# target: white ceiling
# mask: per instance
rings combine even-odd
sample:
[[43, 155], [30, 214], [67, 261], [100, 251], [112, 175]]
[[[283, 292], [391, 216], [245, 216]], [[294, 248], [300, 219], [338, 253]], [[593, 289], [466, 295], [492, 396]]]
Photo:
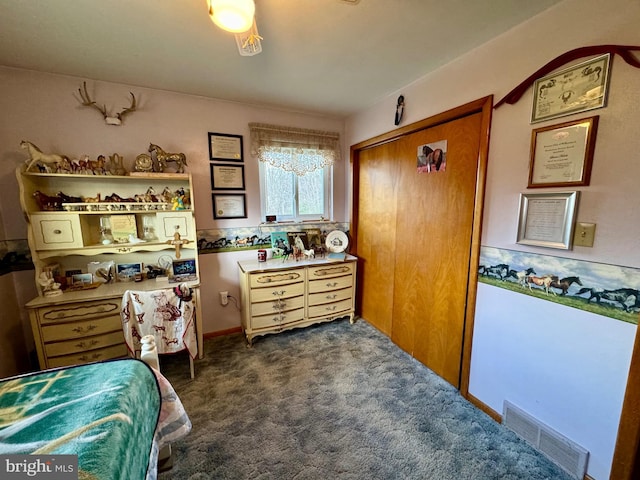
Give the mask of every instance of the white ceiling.
[[209, 19], [205, 0], [0, 0], [0, 65], [107, 81], [261, 105], [340, 116], [345, 116], [399, 91], [403, 87], [553, 5], [561, 0], [361, 0], [355, 4], [339, 0], [256, 0], [256, 20], [262, 40], [262, 53], [252, 57], [239, 56], [233, 35], [220, 30]]

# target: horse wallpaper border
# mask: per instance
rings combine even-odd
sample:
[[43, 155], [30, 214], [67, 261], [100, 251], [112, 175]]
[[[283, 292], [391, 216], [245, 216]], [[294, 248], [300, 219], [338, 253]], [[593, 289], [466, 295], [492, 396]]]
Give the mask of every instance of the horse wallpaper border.
[[339, 222], [316, 222], [292, 223], [283, 223], [265, 224], [253, 227], [197, 230], [198, 254], [204, 254], [228, 252], [232, 251], [271, 248], [271, 232], [280, 232], [297, 231], [311, 229], [318, 229], [327, 233], [334, 230], [348, 231], [348, 224]]
[[482, 246], [480, 254], [480, 263], [478, 267], [478, 280], [483, 283], [594, 313], [637, 325], [640, 311], [640, 269], [519, 251]]

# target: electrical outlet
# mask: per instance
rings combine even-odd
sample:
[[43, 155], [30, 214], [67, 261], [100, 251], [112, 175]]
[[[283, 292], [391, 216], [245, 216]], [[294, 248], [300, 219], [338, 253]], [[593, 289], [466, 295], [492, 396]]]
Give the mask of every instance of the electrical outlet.
[[221, 291], [220, 293], [219, 291], [220, 297], [220, 301], [221, 305], [226, 306], [228, 303], [228, 292], [226, 291]]

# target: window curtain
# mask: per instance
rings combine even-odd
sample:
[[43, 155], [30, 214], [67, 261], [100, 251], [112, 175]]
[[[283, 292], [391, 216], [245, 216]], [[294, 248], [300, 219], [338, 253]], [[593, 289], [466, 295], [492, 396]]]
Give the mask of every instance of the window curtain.
[[339, 134], [335, 132], [330, 132], [256, 123], [250, 123], [251, 154], [257, 157], [259, 161], [268, 163], [273, 166], [292, 172], [300, 176], [331, 165], [340, 160], [340, 151]]

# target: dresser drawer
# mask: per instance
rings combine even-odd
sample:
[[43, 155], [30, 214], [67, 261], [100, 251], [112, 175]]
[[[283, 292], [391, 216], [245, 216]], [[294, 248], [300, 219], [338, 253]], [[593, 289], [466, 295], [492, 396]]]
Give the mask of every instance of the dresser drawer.
[[351, 275], [355, 272], [355, 262], [347, 262], [349, 263], [333, 264], [308, 268], [308, 277], [310, 281], [320, 279], [338, 276]]
[[47, 360], [47, 368], [52, 368], [73, 365], [105, 360], [127, 356], [128, 352], [125, 344], [123, 343], [120, 345], [116, 345], [109, 347], [75, 354], [49, 358]]
[[304, 307], [304, 296], [298, 296], [289, 298], [273, 300], [268, 302], [252, 303], [251, 308], [251, 316], [274, 314]]
[[333, 303], [313, 306], [309, 307], [309, 317], [312, 318], [312, 317], [333, 316], [342, 312], [346, 312], [352, 310], [353, 306], [353, 299], [346, 299]]
[[77, 354], [88, 351], [116, 345], [124, 344], [124, 338], [122, 330], [118, 330], [107, 334], [80, 338], [72, 340], [50, 343], [45, 344], [45, 352], [48, 357], [52, 357], [71, 354]]
[[309, 281], [309, 293], [325, 292], [350, 287], [353, 285], [353, 275], [347, 275], [349, 276], [332, 277], [320, 280]]
[[58, 249], [79, 248], [83, 247], [82, 232], [80, 224], [79, 216], [74, 214], [44, 214], [34, 213], [31, 216], [35, 246], [37, 250], [51, 250]]
[[291, 270], [275, 272], [255, 273], [251, 274], [249, 283], [251, 288], [258, 288], [270, 286], [276, 286], [300, 282], [304, 282], [304, 269], [297, 269], [295, 270]]
[[280, 313], [275, 313], [270, 315], [256, 316], [251, 318], [251, 325], [252, 329], [268, 328], [272, 328], [298, 321], [304, 319], [304, 307], [296, 310]]
[[251, 302], [252, 304], [260, 302], [275, 300], [280, 299], [284, 299], [305, 294], [304, 293], [304, 283], [296, 283], [292, 284], [288, 284], [270, 288], [259, 288], [251, 290]]
[[309, 306], [319, 305], [329, 303], [340, 301], [346, 299], [351, 299], [353, 296], [353, 291], [352, 286], [348, 288], [318, 293], [309, 294], [308, 299]]
[[39, 320], [42, 325], [49, 323], [64, 321], [70, 321], [95, 317], [102, 317], [108, 315], [119, 314], [121, 306], [121, 302], [119, 298], [116, 300], [103, 300], [70, 304], [39, 308], [38, 311]]
[[66, 323], [60, 323], [42, 326], [41, 330], [42, 334], [42, 339], [44, 343], [65, 340], [75, 339], [117, 331], [122, 332], [122, 323], [120, 315], [103, 318]]

